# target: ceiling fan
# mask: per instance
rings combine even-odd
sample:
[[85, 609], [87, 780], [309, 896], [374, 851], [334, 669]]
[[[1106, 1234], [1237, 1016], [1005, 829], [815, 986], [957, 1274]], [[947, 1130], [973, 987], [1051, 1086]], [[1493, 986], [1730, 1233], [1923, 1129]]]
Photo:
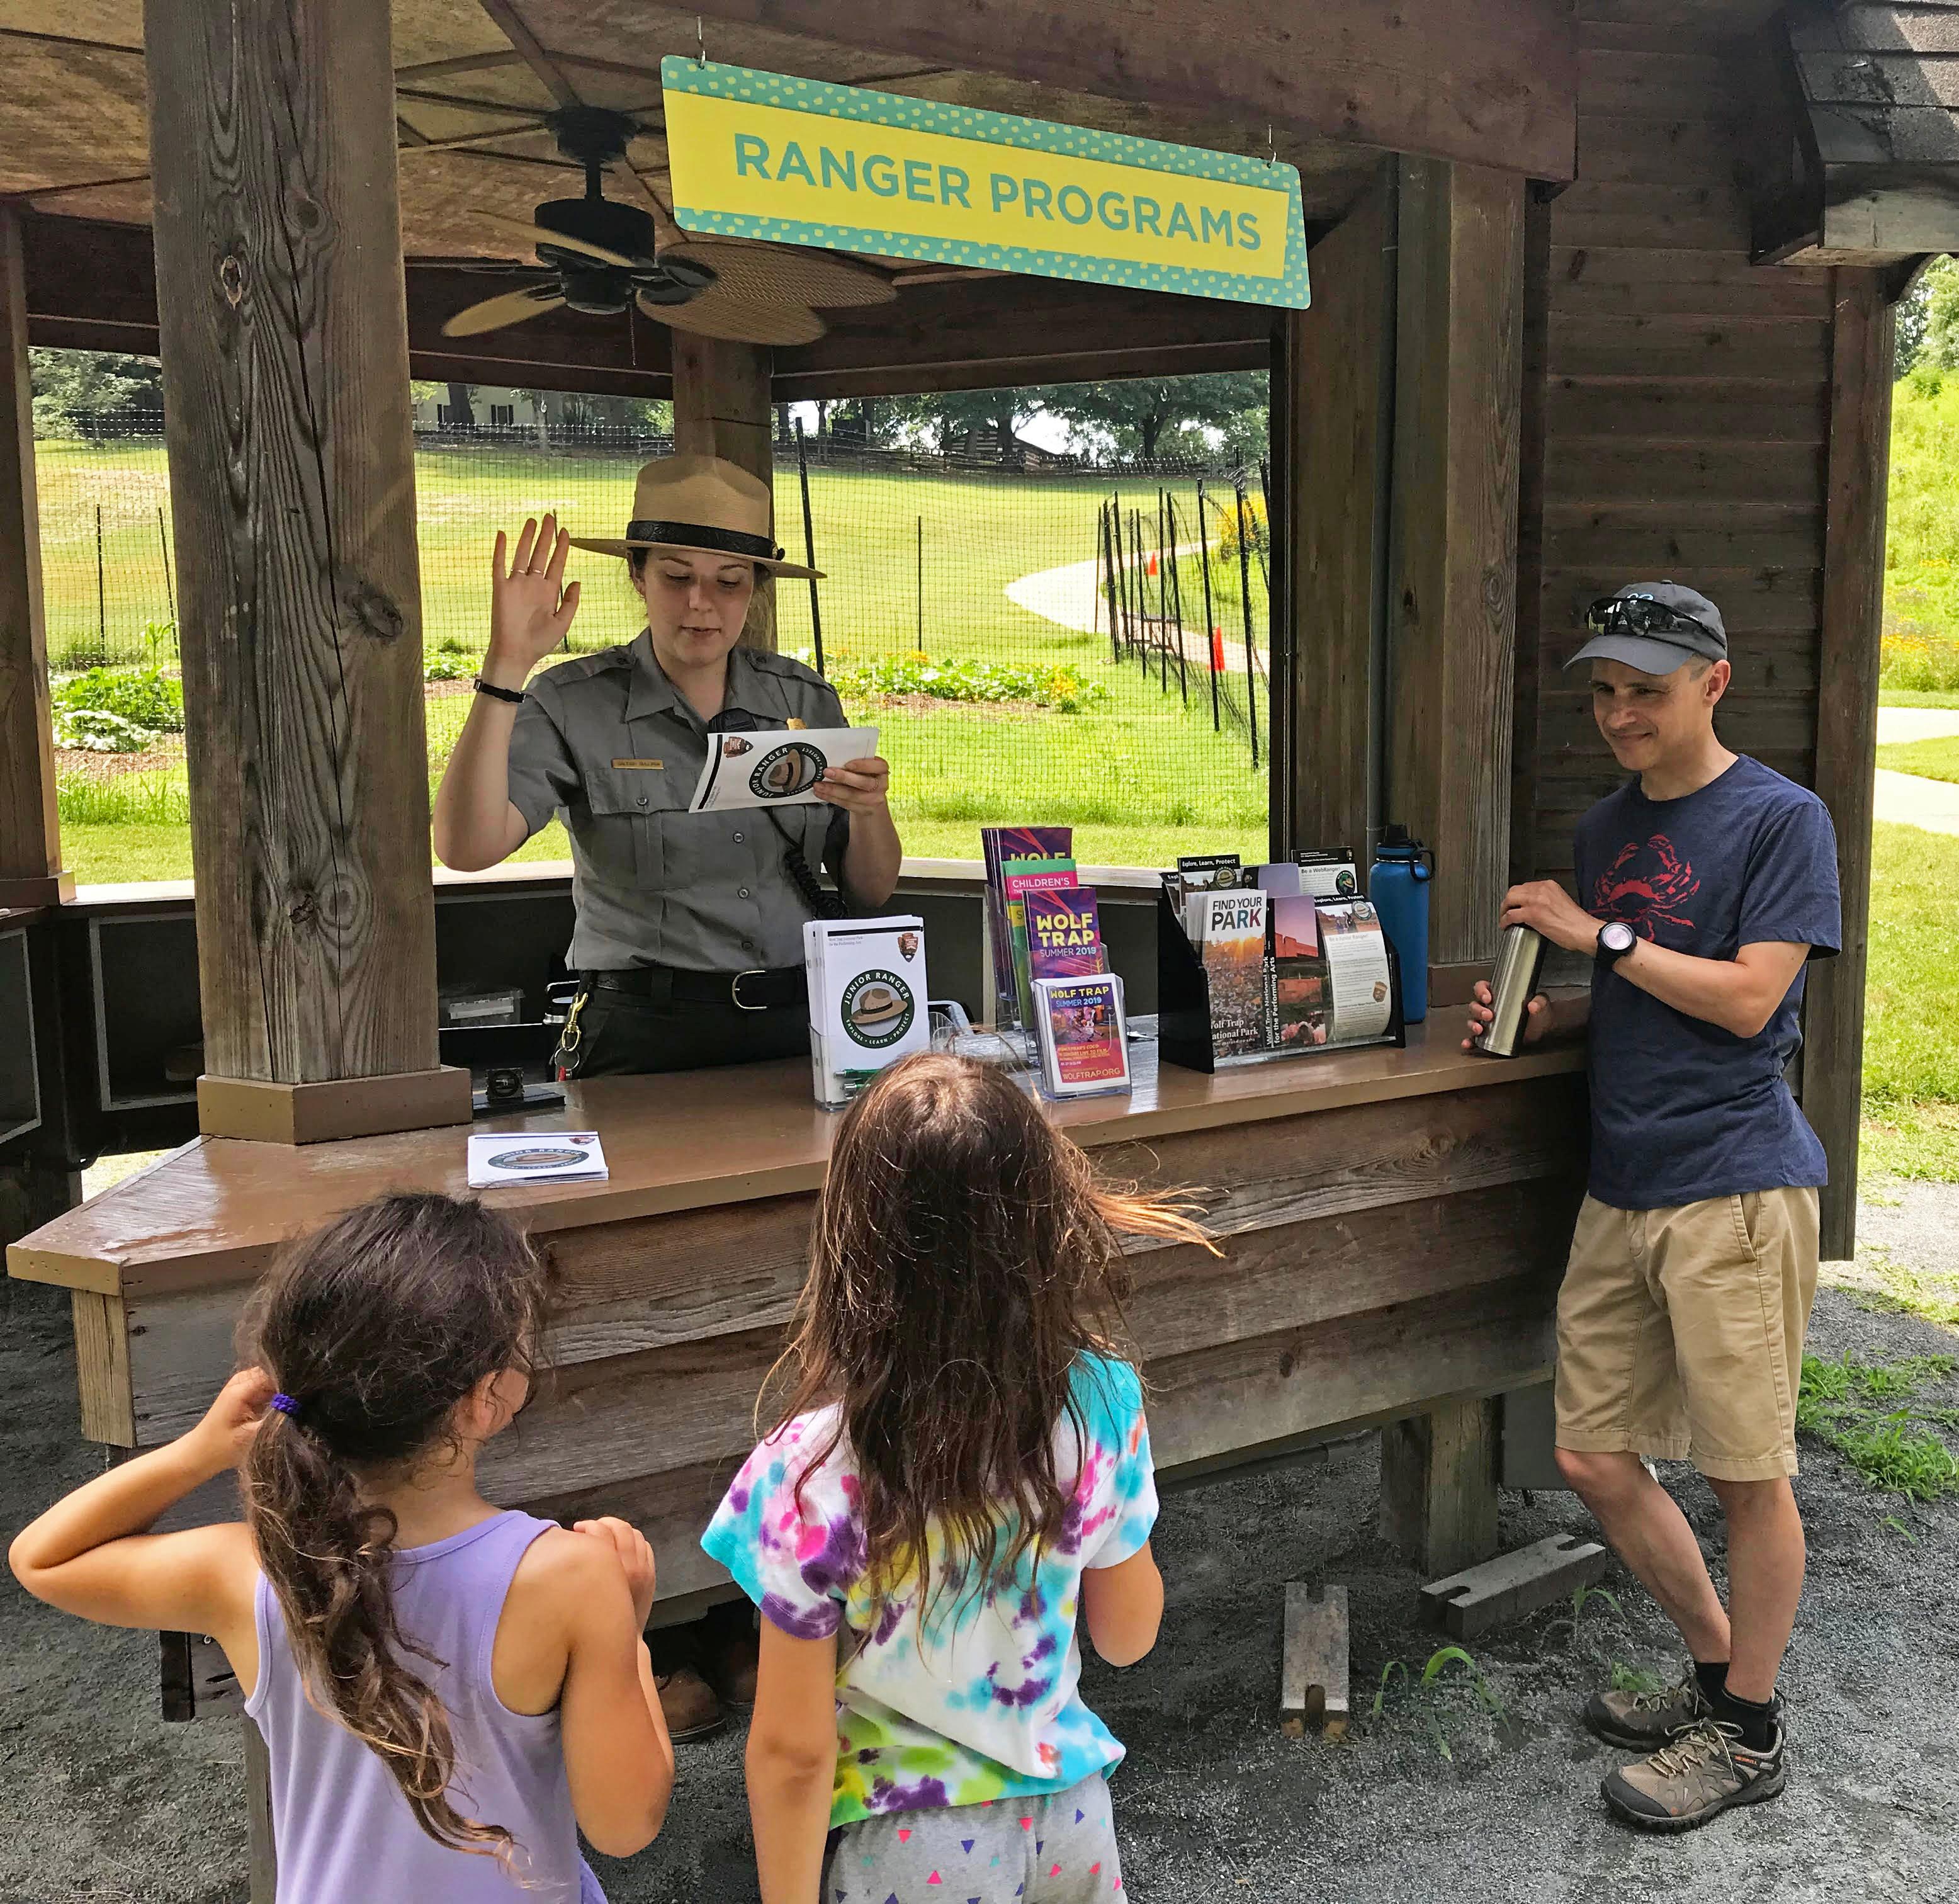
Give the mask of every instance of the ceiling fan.
[[534, 244], [541, 265], [533, 283], [479, 302], [452, 316], [441, 326], [444, 336], [465, 337], [497, 330], [563, 307], [595, 315], [616, 315], [635, 304], [646, 316], [672, 326], [740, 342], [789, 345], [814, 342], [827, 328], [816, 309], [891, 302], [896, 293], [884, 275], [847, 259], [786, 246], [690, 239], [675, 229], [665, 243], [648, 211], [602, 195], [603, 168], [624, 157], [629, 138], [642, 129], [622, 113], [581, 105], [558, 110], [546, 119], [566, 157], [584, 169], [585, 195], [538, 204], [532, 221], [484, 213], [480, 218]]

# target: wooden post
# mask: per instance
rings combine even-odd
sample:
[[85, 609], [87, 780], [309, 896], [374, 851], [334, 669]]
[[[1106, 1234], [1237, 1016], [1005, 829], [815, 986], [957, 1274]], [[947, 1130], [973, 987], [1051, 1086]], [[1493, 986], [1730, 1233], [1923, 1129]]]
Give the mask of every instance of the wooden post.
[[274, 1904], [277, 1890], [277, 1854], [271, 1817], [269, 1755], [257, 1723], [241, 1712], [239, 1722], [243, 1730], [249, 1832], [249, 1904]]
[[1549, 339], [1551, 202], [1534, 184], [1526, 195], [1523, 239], [1516, 603], [1511, 766], [1510, 882], [1519, 884], [1534, 878], [1536, 863], [1545, 552], [1544, 516]]
[[300, 1142], [467, 1120], [468, 1073], [438, 1066], [426, 745], [405, 319], [396, 192], [393, 94], [387, 0], [176, 0], [145, 8], [160, 340], [178, 573], [205, 1063], [198, 1103], [205, 1133]]
[[1830, 1260], [1854, 1255], [1872, 846], [1894, 316], [1874, 269], [1839, 269], [1836, 272], [1824, 542], [1815, 790], [1830, 809], [1837, 831], [1842, 902], [1842, 952], [1811, 966], [1808, 978], [1802, 1076], [1804, 1111], [1825, 1146], [1830, 1178], [1822, 1200], [1821, 1255]]
[[1386, 536], [1386, 384], [1392, 359], [1393, 204], [1392, 176], [1384, 173], [1338, 225], [1312, 250], [1316, 297], [1310, 310], [1288, 314], [1273, 394], [1275, 438], [1281, 441], [1278, 491], [1291, 542], [1284, 607], [1288, 619], [1290, 715], [1274, 729], [1288, 739], [1291, 757], [1278, 766], [1275, 784], [1291, 787], [1292, 846], [1297, 850], [1348, 845], [1366, 861], [1370, 853], [1370, 827], [1378, 823], [1376, 663]]
[[62, 867], [48, 678], [33, 446], [23, 253], [18, 212], [0, 202], [0, 907], [33, 906], [71, 898], [75, 880]]
[[[1400, 161], [1393, 488], [1389, 570], [1390, 711], [1386, 818], [1404, 823], [1435, 850], [1430, 955], [1436, 967], [1486, 967], [1496, 951], [1500, 902], [1509, 882], [1519, 456], [1524, 180], [1510, 173], [1424, 160]], [[1440, 989], [1444, 1000], [1459, 993], [1456, 973]]]
[[[675, 452], [719, 456], [759, 477], [773, 491], [772, 355], [770, 349], [675, 330], [672, 334]], [[741, 640], [746, 647], [773, 651], [778, 645], [773, 580], [768, 577], [757, 589]]]
[[1428, 1579], [1453, 1573], [1492, 1556], [1498, 1546], [1496, 1405], [1494, 1400], [1471, 1399], [1440, 1404], [1425, 1415], [1390, 1424], [1382, 1430], [1380, 1512], [1381, 1534], [1418, 1565]]

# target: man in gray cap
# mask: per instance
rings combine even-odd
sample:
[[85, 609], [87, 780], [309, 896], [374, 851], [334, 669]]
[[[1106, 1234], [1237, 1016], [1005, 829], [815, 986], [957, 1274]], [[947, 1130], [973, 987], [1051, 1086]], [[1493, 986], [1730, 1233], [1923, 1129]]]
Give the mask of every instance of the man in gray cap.
[[[1591, 1174], [1558, 1303], [1556, 1410], [1559, 1467], [1681, 1633], [1691, 1659], [1678, 1686], [1662, 1694], [1596, 1693], [1585, 1717], [1606, 1740], [1649, 1755], [1608, 1776], [1602, 1792], [1615, 1813], [1637, 1827], [1677, 1832], [1783, 1789], [1786, 1751], [1775, 1684], [1802, 1591], [1805, 1543], [1789, 1478], [1796, 1472], [1794, 1419], [1805, 1332], [1816, 1278], [1824, 1151], [1787, 1089], [1807, 961], [1840, 947], [1835, 835], [1818, 797], [1721, 742], [1713, 717], [1732, 674], [1719, 611], [1694, 590], [1662, 582], [1631, 585], [1592, 605], [1589, 640], [1568, 665], [1588, 663], [1596, 725], [1628, 780], [1580, 821], [1574, 841], [1576, 899], [1548, 880], [1513, 888], [1501, 916], [1594, 962], [1589, 997], [1530, 1002], [1529, 1038], [1589, 1023]], [[1691, 1459], [1720, 1499], [1729, 1536], [1729, 1605], [1723, 1609], [1688, 1522], [1641, 1458]], [[1478, 987], [1471, 1035], [1490, 1020], [1488, 988]]]

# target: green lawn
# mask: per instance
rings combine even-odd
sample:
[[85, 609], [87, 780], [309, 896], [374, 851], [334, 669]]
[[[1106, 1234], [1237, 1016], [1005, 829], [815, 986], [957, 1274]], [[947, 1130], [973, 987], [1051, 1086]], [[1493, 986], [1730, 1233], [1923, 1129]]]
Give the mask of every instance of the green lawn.
[[1888, 686], [1881, 687], [1878, 700], [1880, 707], [1920, 707], [1945, 710], [1959, 710], [1959, 690], [1918, 691]]
[[[852, 718], [875, 722], [894, 768], [894, 805], [910, 851], [937, 857], [976, 857], [981, 824], [1035, 822], [1076, 825], [1079, 857], [1094, 863], [1167, 865], [1176, 853], [1233, 850], [1263, 857], [1268, 784], [1241, 733], [1213, 733], [1204, 682], [1193, 672], [1191, 701], [1110, 661], [1107, 634], [1073, 631], [1018, 606], [1003, 592], [1019, 576], [1091, 558], [1106, 482], [1081, 477], [923, 476], [816, 471], [811, 479], [827, 661], [840, 665], [922, 647], [936, 660], [968, 656], [1070, 663], [1109, 690], [1107, 700], [1075, 715], [952, 704], [929, 710], [852, 707]], [[87, 663], [105, 626], [116, 655], [135, 660], [143, 625], [169, 613], [157, 510], [168, 507], [163, 454], [154, 448], [44, 443], [37, 446], [50, 647], [56, 670]], [[489, 554], [495, 532], [554, 507], [576, 531], [612, 533], [629, 507], [634, 458], [422, 449], [416, 459], [424, 645], [474, 660], [486, 628]], [[182, 769], [100, 791], [67, 786], [64, 831], [70, 861], [85, 881], [183, 878], [189, 872]], [[573, 645], [594, 649], [631, 638], [638, 605], [616, 560], [574, 551], [567, 571], [586, 587]], [[779, 645], [796, 653], [811, 646], [808, 588], [798, 581], [776, 591]], [[438, 771], [468, 705], [459, 695], [429, 704], [430, 765]], [[800, 555], [801, 499], [793, 462], [777, 472], [777, 517]], [[1194, 520], [1194, 484], [1179, 486], [1180, 509]], [[1154, 486], [1125, 499], [1154, 509]]]
[[1894, 386], [1888, 509], [1882, 679], [1888, 701], [1900, 689], [1934, 698], [1897, 704], [1945, 705], [1959, 704], [1959, 499], [1951, 476], [1959, 454], [1959, 377], [1914, 373]]
[[1910, 774], [1949, 781], [1959, 781], [1959, 736], [1944, 736], [1916, 742], [1895, 743], [1878, 748], [1877, 763], [1879, 767]]
[[1870, 951], [1866, 993], [1863, 1165], [1874, 1175], [1959, 1181], [1959, 838], [1880, 822], [1874, 830]]

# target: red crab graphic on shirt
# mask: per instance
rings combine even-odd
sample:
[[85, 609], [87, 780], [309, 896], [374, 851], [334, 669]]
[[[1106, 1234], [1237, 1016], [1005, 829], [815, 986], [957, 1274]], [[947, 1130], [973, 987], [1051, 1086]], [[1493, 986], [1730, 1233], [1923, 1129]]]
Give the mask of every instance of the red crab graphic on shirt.
[[1691, 933], [1694, 920], [1681, 909], [1699, 891], [1700, 880], [1665, 834], [1656, 833], [1644, 842], [1629, 842], [1595, 883], [1591, 911], [1602, 919], [1625, 922], [1650, 939], [1662, 926]]

